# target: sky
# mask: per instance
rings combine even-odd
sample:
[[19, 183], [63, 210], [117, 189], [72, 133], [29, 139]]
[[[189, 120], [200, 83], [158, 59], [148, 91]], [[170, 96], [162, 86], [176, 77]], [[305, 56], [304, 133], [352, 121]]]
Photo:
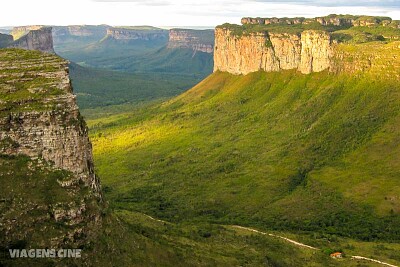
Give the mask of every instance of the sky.
[[335, 14], [374, 15], [387, 16], [400, 20], [400, 0], [369, 0], [365, 1], [353, 0], [295, 0], [203, 0], [107, 0], [2, 0], [1, 7], [0, 26], [45, 25], [51, 25], [106, 24], [114, 26], [133, 25], [172, 26], [214, 26], [228, 22], [239, 24], [242, 17], [314, 17]]

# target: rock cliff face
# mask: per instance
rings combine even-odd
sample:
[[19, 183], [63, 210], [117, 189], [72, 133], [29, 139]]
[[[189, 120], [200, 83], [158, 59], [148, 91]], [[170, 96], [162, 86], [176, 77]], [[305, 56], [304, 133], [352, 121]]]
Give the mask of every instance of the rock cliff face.
[[[68, 243], [76, 245], [86, 241], [87, 226], [100, 221], [100, 205], [102, 198], [99, 181], [94, 172], [91, 145], [88, 137], [86, 125], [79, 112], [68, 74], [68, 62], [56, 56], [40, 52], [17, 49], [5, 49], [0, 52], [0, 155], [0, 180], [3, 186], [1, 191], [2, 201], [0, 207], [2, 211], [0, 218], [0, 246], [6, 246], [11, 242], [22, 239], [37, 245], [56, 246]], [[34, 232], [37, 225], [46, 225], [43, 232]], [[6, 168], [15, 164], [20, 167], [11, 167], [11, 171]], [[36, 215], [29, 215], [34, 210]]]
[[45, 26], [39, 25], [30, 25], [28, 26], [21, 26], [15, 27], [12, 29], [11, 34], [12, 35], [14, 40], [16, 40], [27, 34], [29, 32], [33, 30], [38, 30], [44, 27]]
[[[54, 53], [52, 33], [52, 27], [29, 26], [31, 27], [19, 27], [18, 30], [13, 30], [14, 34], [14, 42], [7, 47], [12, 47], [25, 49], [30, 50], [36, 50], [49, 53]], [[31, 30], [21, 36], [17, 40], [16, 37], [20, 34], [15, 34], [31, 28], [40, 27], [39, 29]]]
[[5, 34], [1, 34], [0, 32], [0, 48], [6, 47], [12, 44], [13, 40], [13, 37], [11, 35]]
[[182, 48], [191, 49], [195, 52], [213, 53], [214, 43], [214, 30], [200, 30], [178, 29], [171, 29], [169, 32], [169, 41], [167, 47], [171, 49]]
[[76, 37], [81, 38], [95, 38], [100, 39], [104, 37], [106, 35], [107, 29], [110, 26], [104, 25], [72, 25], [68, 26], [54, 26], [53, 29], [53, 38], [55, 43], [64, 41], [67, 39]]
[[123, 40], [127, 41], [132, 40], [142, 40], [146, 41], [157, 40], [167, 40], [168, 36], [168, 31], [160, 29], [137, 29], [131, 28], [133, 29], [127, 28], [108, 28], [107, 31], [107, 36], [116, 40]]
[[399, 21], [397, 20], [393, 20], [389, 17], [360, 16], [344, 15], [337, 15], [333, 14], [325, 17], [307, 18], [299, 17], [301, 18], [256, 18], [246, 17], [242, 18], [241, 23], [244, 24], [258, 24], [262, 25], [279, 24], [295, 25], [298, 24], [309, 24], [317, 22], [318, 23], [325, 26], [331, 25], [334, 26], [348, 27], [355, 26], [386, 26], [394, 28], [400, 28]]
[[320, 71], [329, 68], [329, 64], [332, 53], [331, 39], [328, 33], [321, 31], [305, 31], [300, 34], [258, 32], [247, 35], [236, 36], [230, 29], [224, 28], [216, 28], [215, 35], [214, 71], [226, 71], [235, 74], [247, 74], [258, 70], [271, 71], [275, 71], [291, 69], [297, 69], [303, 73], [310, 73], [316, 71]]
[[[68, 73], [68, 62], [53, 56], [41, 56], [37, 58], [25, 60], [21, 59], [14, 63], [8, 60], [4, 60], [0, 62], [2, 76], [1, 93], [9, 95], [26, 93], [29, 97], [20, 99], [2, 100], [0, 117], [0, 140], [10, 139], [19, 146], [0, 150], [0, 152], [8, 154], [22, 154], [31, 157], [40, 157], [47, 161], [52, 162], [56, 168], [64, 169], [75, 174], [77, 178], [76, 183], [81, 181], [92, 188], [94, 192], [100, 192], [98, 182], [94, 175], [91, 145], [87, 133], [87, 128], [79, 112], [75, 97], [72, 93], [72, 89]], [[26, 89], [20, 91], [19, 84], [25, 85]], [[15, 70], [10, 76], [6, 74], [8, 70]], [[20, 50], [9, 50], [16, 53], [23, 54]], [[39, 68], [45, 68], [45, 71], [34, 71]], [[35, 105], [39, 109], [32, 109]], [[8, 55], [13, 53], [8, 51]]]

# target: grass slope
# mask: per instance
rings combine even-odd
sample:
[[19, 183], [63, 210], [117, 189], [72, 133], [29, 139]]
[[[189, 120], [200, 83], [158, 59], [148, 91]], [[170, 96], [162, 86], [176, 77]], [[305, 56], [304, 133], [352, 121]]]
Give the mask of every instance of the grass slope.
[[337, 236], [350, 237], [365, 240], [400, 240], [399, 193], [398, 179], [400, 170], [396, 156], [399, 152], [399, 86], [395, 79], [371, 78], [369, 73], [359, 76], [335, 75], [324, 72], [305, 75], [292, 71], [275, 73], [255, 73], [245, 76], [235, 76], [224, 73], [215, 73], [186, 93], [168, 102], [130, 114], [89, 121], [93, 140], [96, 166], [104, 184], [104, 189], [114, 208], [142, 212], [174, 222], [188, 221], [248, 225], [264, 229], [279, 229], [313, 233], [316, 239], [325, 238], [334, 240]]

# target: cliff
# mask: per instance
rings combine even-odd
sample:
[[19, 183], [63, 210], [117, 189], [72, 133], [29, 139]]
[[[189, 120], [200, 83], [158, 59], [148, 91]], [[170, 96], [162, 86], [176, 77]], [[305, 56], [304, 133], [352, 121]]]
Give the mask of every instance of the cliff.
[[[238, 25], [226, 24], [216, 27], [215, 34], [214, 71], [225, 71], [235, 74], [246, 74], [260, 70], [273, 71], [296, 69], [304, 74], [326, 70], [334, 72], [339, 71], [366, 70], [365, 61], [370, 62], [370, 69], [375, 58], [382, 58], [382, 54], [377, 55], [371, 54], [361, 56], [357, 54], [361, 50], [368, 50], [377, 45], [385, 50], [388, 44], [400, 39], [400, 32], [395, 21], [385, 17], [355, 17], [347, 14], [346, 16], [336, 16], [320, 17], [313, 19], [291, 18], [273, 18], [269, 19], [255, 18], [246, 18], [242, 19], [243, 26]], [[392, 61], [389, 57], [387, 65]], [[372, 21], [377, 24], [367, 24]], [[311, 19], [314, 23], [308, 23]], [[369, 25], [368, 27], [359, 25]]]
[[68, 26], [53, 26], [53, 37], [54, 43], [63, 42], [70, 39], [70, 38], [75, 39], [79, 38], [82, 39], [96, 39], [100, 40], [102, 38], [106, 35], [107, 29], [110, 26], [104, 25], [72, 25]]
[[91, 145], [85, 123], [80, 114], [72, 90], [68, 73], [68, 62], [56, 56], [40, 52], [17, 49], [2, 49], [0, 54], [0, 181], [2, 185], [0, 207], [2, 211], [0, 218], [0, 247], [7, 247], [17, 240], [23, 240], [27, 245], [46, 246], [61, 246], [68, 244], [76, 246], [86, 243], [86, 238], [90, 224], [97, 224], [100, 220], [100, 205], [102, 198], [99, 181], [94, 172]]
[[33, 30], [38, 30], [44, 27], [43, 25], [29, 25], [27, 26], [18, 26], [13, 28], [11, 32], [11, 36], [12, 35], [14, 40], [17, 40], [28, 33]]
[[[7, 47], [12, 47], [30, 50], [36, 50], [49, 53], [54, 53], [52, 33], [52, 27], [30, 26], [28, 27], [19, 27], [13, 30], [14, 42]], [[30, 30], [26, 33], [25, 30]], [[20, 33], [24, 32], [24, 34]], [[35, 28], [40, 27], [37, 29]]]
[[106, 37], [112, 38], [112, 39], [125, 41], [138, 40], [148, 41], [159, 40], [167, 40], [168, 36], [168, 32], [165, 30], [152, 27], [148, 27], [142, 26], [144, 27], [112, 27], [107, 29], [107, 33]]
[[275, 71], [291, 69], [297, 69], [303, 73], [310, 73], [316, 71], [321, 71], [329, 67], [329, 61], [332, 55], [331, 40], [330, 36], [326, 32], [320, 31], [305, 31], [300, 34], [278, 33], [269, 33], [265, 32], [253, 33], [249, 35], [236, 36], [230, 29], [222, 28], [216, 28], [215, 35], [214, 71], [226, 71], [235, 74], [246, 74], [260, 70], [269, 71]]
[[6, 47], [12, 44], [13, 40], [13, 37], [11, 35], [5, 34], [0, 33], [0, 48]]
[[214, 43], [214, 30], [201, 30], [179, 29], [171, 29], [169, 32], [169, 39], [168, 43], [167, 48], [172, 49], [181, 49], [179, 48], [187, 49], [191, 49], [195, 52], [213, 53]]
[[257, 24], [261, 25], [280, 24], [292, 25], [305, 24], [319, 23], [321, 25], [326, 26], [330, 25], [335, 26], [347, 27], [354, 26], [386, 26], [394, 28], [400, 28], [399, 20], [393, 20], [389, 17], [365, 16], [341, 15], [332, 14], [324, 17], [308, 18], [301, 17], [295, 18], [262, 18], [258, 17], [258, 18], [245, 17], [241, 19], [241, 24]]

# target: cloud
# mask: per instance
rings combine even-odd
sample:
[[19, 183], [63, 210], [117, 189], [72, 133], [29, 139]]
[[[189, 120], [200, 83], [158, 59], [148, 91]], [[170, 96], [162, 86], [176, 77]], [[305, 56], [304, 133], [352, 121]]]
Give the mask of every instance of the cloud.
[[326, 7], [332, 7], [349, 6], [372, 7], [400, 8], [400, 0], [371, 0], [367, 1], [353, 0], [338, 0], [334, 1], [328, 0], [296, 0], [298, 1], [292, 0], [249, 0], [252, 1], [266, 3], [287, 3], [301, 5], [306, 5]]
[[114, 3], [131, 3], [146, 6], [167, 6], [172, 5], [172, 3], [168, 1], [162, 0], [91, 0], [95, 2]]

